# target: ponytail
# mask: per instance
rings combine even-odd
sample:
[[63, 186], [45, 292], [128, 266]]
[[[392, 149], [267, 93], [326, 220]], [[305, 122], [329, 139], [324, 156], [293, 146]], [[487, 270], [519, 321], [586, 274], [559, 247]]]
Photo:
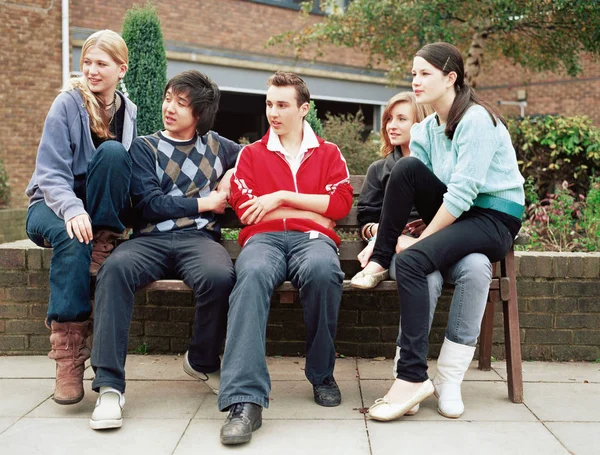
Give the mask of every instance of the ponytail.
[[494, 125], [497, 126], [497, 120], [500, 120], [506, 127], [506, 121], [502, 115], [492, 106], [478, 97], [470, 86], [464, 84], [460, 87], [455, 84], [456, 95], [449, 112], [445, 130], [444, 133], [451, 141], [453, 139], [454, 133], [459, 123], [466, 112], [472, 105], [480, 105], [486, 109]]

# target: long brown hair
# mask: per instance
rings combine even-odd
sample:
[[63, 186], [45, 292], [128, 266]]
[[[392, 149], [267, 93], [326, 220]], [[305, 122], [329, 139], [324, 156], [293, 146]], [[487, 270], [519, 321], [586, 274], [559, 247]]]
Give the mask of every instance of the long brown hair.
[[[67, 91], [73, 89], [78, 89], [82, 96], [85, 108], [89, 115], [90, 129], [99, 137], [103, 139], [111, 139], [115, 137], [110, 133], [109, 126], [102, 116], [104, 101], [96, 94], [90, 90], [84, 76], [69, 79], [62, 91]], [[107, 53], [118, 65], [128, 65], [128, 49], [126, 44], [119, 34], [111, 30], [102, 30], [96, 32], [88, 37], [82, 48], [80, 60], [80, 68], [83, 68], [83, 62], [86, 55], [90, 48], [96, 47]]]
[[442, 42], [438, 42], [426, 45], [417, 52], [416, 56], [421, 57], [433, 66], [441, 71], [446, 75], [452, 72], [456, 72], [456, 79], [454, 85], [454, 89], [456, 95], [449, 112], [445, 130], [445, 134], [451, 141], [458, 124], [464, 115], [468, 108], [475, 104], [479, 104], [487, 110], [495, 127], [497, 124], [496, 119], [499, 119], [502, 123], [506, 125], [506, 121], [494, 107], [477, 96], [471, 87], [467, 85], [464, 79], [464, 65], [462, 56], [456, 47], [448, 43]]
[[417, 104], [415, 96], [413, 92], [405, 91], [407, 92], [401, 92], [393, 96], [388, 102], [383, 111], [382, 118], [382, 124], [380, 133], [381, 139], [380, 153], [384, 157], [393, 152], [395, 146], [391, 144], [387, 131], [387, 124], [391, 117], [391, 112], [398, 103], [408, 103], [412, 108], [414, 115], [414, 123], [419, 123], [427, 116], [434, 112], [430, 105], [423, 105]]

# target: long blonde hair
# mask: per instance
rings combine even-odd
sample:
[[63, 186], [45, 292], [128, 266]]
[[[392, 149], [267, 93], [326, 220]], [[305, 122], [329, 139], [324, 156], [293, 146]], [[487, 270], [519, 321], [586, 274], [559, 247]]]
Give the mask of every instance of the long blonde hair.
[[394, 149], [394, 145], [391, 144], [387, 131], [387, 124], [391, 116], [391, 112], [398, 103], [407, 103], [411, 106], [415, 116], [414, 123], [418, 123], [435, 111], [428, 105], [423, 105], [417, 104], [415, 96], [413, 92], [407, 91], [405, 92], [401, 92], [393, 96], [388, 102], [384, 109], [382, 116], [382, 124], [380, 133], [381, 137], [381, 141], [380, 154], [384, 157], [392, 153]]
[[[109, 126], [102, 116], [104, 101], [100, 99], [98, 95], [91, 91], [84, 76], [69, 79], [62, 91], [67, 91], [73, 89], [78, 89], [82, 95], [84, 106], [89, 114], [90, 122], [90, 129], [99, 137], [103, 139], [109, 139], [114, 137], [110, 132]], [[80, 68], [83, 68], [83, 62], [86, 55], [90, 48], [96, 47], [105, 52], [119, 65], [128, 65], [128, 49], [126, 44], [120, 35], [113, 31], [108, 29], [98, 31], [89, 36], [85, 42], [82, 48], [80, 60]]]

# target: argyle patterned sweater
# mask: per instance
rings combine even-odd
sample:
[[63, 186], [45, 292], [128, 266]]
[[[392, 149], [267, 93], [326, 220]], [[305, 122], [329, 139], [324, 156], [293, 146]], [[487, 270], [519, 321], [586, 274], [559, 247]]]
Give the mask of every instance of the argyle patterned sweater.
[[135, 216], [133, 236], [150, 235], [157, 233], [181, 230], [199, 230], [204, 229], [211, 232], [217, 239], [221, 236], [217, 217], [211, 212], [198, 213], [197, 198], [208, 196], [225, 172], [234, 166], [241, 146], [210, 131], [202, 137], [194, 136], [190, 141], [175, 141], [165, 136], [160, 131], [152, 135], [139, 137], [133, 143], [130, 150], [133, 166], [131, 186], [131, 197]]

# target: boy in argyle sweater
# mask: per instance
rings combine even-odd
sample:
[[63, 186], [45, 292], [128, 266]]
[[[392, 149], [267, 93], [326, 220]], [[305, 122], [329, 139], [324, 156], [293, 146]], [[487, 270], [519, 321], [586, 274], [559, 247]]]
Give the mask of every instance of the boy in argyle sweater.
[[219, 354], [225, 335], [228, 298], [236, 280], [230, 254], [219, 244], [220, 230], [216, 214], [223, 213], [229, 189], [230, 176], [241, 147], [209, 130], [214, 123], [220, 96], [219, 88], [207, 77], [197, 71], [185, 71], [168, 81], [163, 96], [162, 112], [164, 129], [149, 136], [137, 137], [130, 149], [133, 166], [131, 196], [136, 215], [132, 238], [118, 247], [100, 269], [96, 284], [92, 365], [96, 374], [92, 389], [100, 393], [90, 424], [96, 429], [121, 427], [125, 385], [125, 361], [135, 292], [154, 281], [167, 278], [181, 279], [192, 289], [196, 306], [192, 338], [183, 365], [186, 373], [205, 382], [214, 393], [218, 393], [220, 370]]

